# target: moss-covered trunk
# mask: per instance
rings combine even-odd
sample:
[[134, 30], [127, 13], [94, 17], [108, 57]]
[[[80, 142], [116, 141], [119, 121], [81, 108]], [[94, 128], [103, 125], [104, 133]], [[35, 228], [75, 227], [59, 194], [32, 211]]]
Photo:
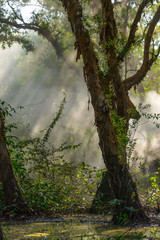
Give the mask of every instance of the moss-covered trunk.
[[[140, 220], [147, 221], [148, 219], [145, 215], [140, 201], [138, 195], [136, 186], [129, 171], [126, 161], [126, 144], [128, 123], [130, 118], [138, 116], [135, 107], [128, 97], [128, 92], [122, 80], [119, 67], [119, 61], [124, 59], [117, 56], [116, 47], [116, 43], [118, 40], [118, 33], [114, 16], [112, 0], [101, 0], [102, 14], [102, 18], [103, 22], [101, 27], [100, 38], [100, 44], [102, 45], [103, 53], [106, 57], [105, 63], [108, 67], [107, 75], [99, 68], [99, 60], [94, 50], [94, 44], [86, 28], [83, 23], [83, 14], [82, 7], [79, 0], [61, 0], [68, 14], [68, 18], [71, 24], [71, 27], [76, 39], [75, 46], [77, 50], [77, 61], [82, 54], [84, 66], [84, 76], [88, 90], [91, 96], [91, 100], [95, 115], [95, 123], [99, 137], [99, 143], [104, 161], [108, 170], [110, 185], [114, 194], [118, 204], [116, 206], [113, 219], [114, 223], [120, 223], [119, 220], [123, 217], [127, 216], [130, 221]], [[122, 137], [119, 129], [119, 128], [122, 129]], [[122, 138], [122, 144], [120, 143], [119, 138]], [[125, 50], [122, 55], [123, 56], [127, 50]], [[121, 125], [121, 119], [124, 124]]]
[[[106, 166], [108, 170], [109, 178], [111, 187], [114, 193], [117, 203], [115, 207], [115, 210], [113, 219], [114, 223], [121, 223], [125, 219], [126, 219], [132, 222], [137, 221], [149, 221], [145, 214], [142, 207], [138, 194], [136, 186], [129, 171], [127, 163], [126, 154], [120, 156], [119, 148], [116, 135], [115, 130], [111, 121], [109, 111], [104, 114], [103, 108], [98, 108], [98, 113], [96, 114], [97, 118], [96, 120], [99, 137], [100, 142], [99, 143]], [[125, 154], [125, 149], [123, 149], [123, 150]]]

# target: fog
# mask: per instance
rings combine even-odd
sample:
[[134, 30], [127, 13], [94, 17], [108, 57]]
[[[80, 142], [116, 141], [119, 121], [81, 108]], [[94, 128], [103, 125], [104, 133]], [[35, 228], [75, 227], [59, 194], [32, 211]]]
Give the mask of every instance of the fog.
[[[98, 139], [94, 122], [94, 115], [92, 107], [89, 101], [89, 98], [82, 72], [78, 75], [76, 71], [69, 69], [66, 64], [59, 60], [49, 44], [45, 41], [41, 39], [38, 43], [35, 52], [26, 54], [18, 45], [14, 45], [9, 49], [1, 50], [0, 67], [0, 91], [1, 99], [6, 101], [16, 109], [21, 105], [25, 108], [18, 112], [9, 120], [18, 122], [18, 129], [15, 134], [22, 136], [39, 136], [41, 130], [48, 126], [58, 110], [59, 105], [63, 98], [63, 92], [66, 93], [67, 100], [62, 117], [58, 122], [52, 134], [51, 139], [54, 146], [58, 146], [63, 142], [67, 142], [70, 144], [81, 144], [78, 150], [66, 153], [66, 159], [78, 162], [83, 162], [102, 168], [104, 165], [98, 143]], [[145, 161], [151, 161], [160, 157], [159, 145], [160, 141], [159, 132], [152, 120], [148, 120], [142, 117], [135, 132], [135, 137], [137, 142], [133, 156], [142, 156]], [[147, 109], [147, 112], [160, 113], [160, 95], [153, 91], [150, 91], [143, 100], [143, 105], [150, 103], [151, 107]], [[68, 57], [75, 62], [75, 53], [73, 49]], [[133, 102], [138, 106], [141, 100], [136, 97], [132, 96]], [[82, 64], [78, 63], [78, 68], [82, 70]], [[138, 164], [133, 162], [133, 165]], [[27, 127], [29, 123], [29, 129]]]
[[[138, 124], [135, 135], [136, 142], [136, 146], [134, 154], [136, 156], [142, 157], [145, 163], [146, 162], [150, 162], [157, 159], [160, 159], [160, 130], [156, 125], [160, 123], [160, 119], [157, 120], [153, 119], [147, 119], [146, 117], [142, 116]], [[143, 112], [155, 114], [160, 114], [160, 95], [158, 94], [154, 91], [149, 91], [146, 95], [144, 99], [140, 101], [140, 99], [136, 98], [133, 97], [133, 101], [135, 102], [137, 106], [141, 102], [143, 106], [145, 106], [150, 103], [150, 107], [147, 107]]]
[[[98, 144], [98, 140], [95, 126], [94, 125], [94, 116], [92, 107], [89, 103], [89, 97], [83, 77], [82, 72], [79, 76], [75, 71], [68, 68], [65, 63], [58, 60], [50, 45], [41, 40], [35, 52], [26, 54], [18, 45], [14, 45], [9, 49], [1, 50], [0, 64], [1, 68], [0, 80], [1, 84], [0, 89], [1, 99], [4, 100], [16, 109], [21, 105], [25, 108], [19, 111], [9, 120], [18, 122], [18, 129], [15, 133], [22, 137], [25, 136], [39, 136], [41, 130], [46, 129], [55, 115], [64, 96], [63, 91], [66, 95], [66, 102], [61, 119], [59, 120], [52, 133], [51, 140], [54, 146], [58, 147], [61, 143], [66, 142], [69, 144], [81, 144], [78, 150], [72, 151], [66, 153], [66, 158], [76, 162], [83, 162], [99, 167], [104, 167], [103, 161], [101, 155]], [[74, 51], [70, 54], [70, 58], [75, 58]], [[79, 62], [79, 68], [81, 68], [81, 64]], [[29, 123], [29, 128], [27, 127]]]

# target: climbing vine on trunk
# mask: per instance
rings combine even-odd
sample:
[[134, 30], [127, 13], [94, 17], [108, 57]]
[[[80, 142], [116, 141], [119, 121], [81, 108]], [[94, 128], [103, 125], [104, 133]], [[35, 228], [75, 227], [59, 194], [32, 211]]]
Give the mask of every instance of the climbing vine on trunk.
[[[154, 62], [157, 60], [160, 51], [158, 31], [156, 31], [158, 23], [160, 19], [160, 6], [158, 1], [145, 0], [133, 1], [125, 1], [97, 0], [92, 1], [78, 0], [59, 0], [62, 4], [67, 13], [68, 19], [70, 23], [72, 31], [75, 37], [75, 48], [77, 52], [76, 62], [82, 57], [83, 61], [83, 69], [84, 77], [88, 90], [90, 94], [95, 116], [95, 123], [99, 138], [99, 143], [104, 161], [108, 171], [109, 184], [117, 201], [115, 212], [113, 219], [115, 223], [120, 223], [124, 215], [131, 221], [139, 220], [144, 221], [148, 220], [144, 213], [141, 203], [139, 199], [136, 186], [128, 169], [126, 147], [129, 140], [127, 136], [129, 121], [132, 118], [137, 120], [140, 116], [129, 96], [129, 90], [141, 83]], [[27, 24], [19, 14], [15, 14], [15, 10], [12, 6], [13, 14], [12, 17], [4, 15], [0, 19], [2, 26], [8, 26], [19, 29], [28, 29], [36, 31], [49, 41], [58, 53], [58, 43], [56, 38], [53, 38], [49, 24], [45, 24], [45, 28], [38, 25], [34, 20]], [[127, 73], [123, 79], [121, 67], [126, 60], [127, 56], [139, 43], [144, 47], [141, 64], [136, 73], [127, 77]], [[120, 6], [127, 11], [125, 26], [128, 24], [127, 31], [123, 32], [121, 26], [124, 24], [117, 20], [114, 8]], [[91, 16], [86, 16], [86, 10], [89, 6], [91, 2]], [[127, 22], [129, 18], [128, 11], [132, 6], [133, 13], [129, 23]], [[61, 59], [65, 59], [61, 54]], [[43, 22], [46, 23], [45, 17]], [[143, 32], [140, 37], [141, 30]], [[64, 13], [58, 15], [60, 16], [64, 14]]]
[[[146, 8], [151, 5], [151, 1], [147, 0], [141, 2], [138, 7], [133, 22], [132, 22], [128, 36], [124, 45], [118, 53], [117, 47], [119, 39], [119, 34], [114, 13], [114, 5], [111, 0], [103, 0], [99, 1], [101, 16], [101, 31], [99, 31], [99, 45], [107, 70], [103, 71], [101, 67], [100, 59], [95, 51], [96, 47], [86, 26], [84, 21], [82, 1], [76, 0], [61, 0], [62, 3], [67, 13], [70, 24], [76, 40], [75, 47], [77, 50], [77, 61], [82, 55], [84, 66], [84, 76], [91, 99], [95, 115], [95, 123], [99, 137], [99, 143], [104, 161], [108, 170], [110, 184], [116, 199], [118, 199], [113, 220], [116, 223], [120, 223], [125, 215], [129, 221], [147, 221], [148, 219], [145, 215], [140, 201], [138, 196], [137, 189], [127, 166], [126, 146], [128, 142], [127, 135], [128, 127], [130, 118], [134, 118], [138, 119], [140, 116], [128, 95], [128, 92], [130, 88], [140, 83], [158, 56], [160, 48], [156, 49], [150, 54], [151, 41], [157, 24], [160, 19], [160, 6], [155, 4], [157, 8], [152, 19], [148, 24], [148, 28], [145, 35], [144, 44], [144, 51], [143, 62], [136, 74], [124, 80], [121, 73], [120, 66], [123, 62], [125, 57], [135, 43], [138, 25]], [[110, 94], [110, 87], [112, 90], [112, 94]]]

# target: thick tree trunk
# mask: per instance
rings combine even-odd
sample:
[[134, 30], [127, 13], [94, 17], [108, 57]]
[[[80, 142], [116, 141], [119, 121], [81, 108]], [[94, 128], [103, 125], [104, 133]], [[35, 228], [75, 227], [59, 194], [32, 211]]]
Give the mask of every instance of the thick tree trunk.
[[99, 112], [97, 116], [97, 121], [96, 119], [100, 143], [99, 143], [106, 166], [108, 170], [110, 183], [116, 199], [117, 199], [117, 202], [113, 218], [113, 222], [116, 224], [120, 224], [126, 221], [133, 222], [139, 221], [137, 222], [146, 222], [149, 220], [146, 216], [144, 212], [139, 198], [137, 190], [136, 185], [133, 180], [128, 168], [125, 157], [123, 159], [119, 157], [116, 140], [116, 136], [114, 134], [112, 123], [110, 119], [109, 114], [102, 112], [99, 107]]
[[131, 117], [137, 118], [138, 114], [133, 104], [128, 97], [128, 92], [125, 87], [120, 74], [119, 61], [123, 59], [124, 55], [132, 44], [132, 37], [134, 38], [136, 29], [135, 27], [138, 17], [132, 27], [132, 33], [129, 37], [128, 41], [123, 51], [122, 57], [118, 58], [116, 50], [116, 45], [118, 38], [118, 32], [116, 28], [116, 23], [114, 18], [113, 5], [112, 0], [101, 0], [103, 22], [100, 33], [100, 43], [104, 49], [102, 54], [106, 55], [108, 68], [107, 75], [102, 72], [99, 66], [99, 61], [94, 50], [94, 45], [91, 39], [88, 31], [85, 27], [82, 20], [83, 16], [82, 6], [78, 0], [61, 0], [68, 14], [68, 18], [71, 24], [71, 27], [76, 39], [75, 46], [77, 50], [77, 61], [82, 54], [84, 66], [84, 76], [88, 90], [91, 96], [91, 101], [94, 109], [95, 117], [95, 124], [97, 127], [101, 149], [104, 161], [108, 170], [110, 184], [118, 203], [113, 218], [114, 223], [122, 223], [121, 218], [128, 216], [128, 220], [132, 222], [137, 220], [142, 221], [148, 221], [148, 218], [146, 217], [139, 199], [136, 186], [129, 172], [126, 161], [126, 149], [125, 145], [122, 146], [123, 150], [122, 155], [119, 154], [118, 138], [114, 124], [116, 119], [111, 116], [113, 111], [119, 119], [123, 119], [126, 129], [123, 133], [124, 136], [127, 132], [127, 124]]
[[101, 183], [97, 189], [96, 193], [91, 206], [90, 211], [92, 213], [101, 213], [106, 214], [110, 213], [114, 211], [114, 207], [110, 202], [115, 199], [115, 196], [110, 184], [109, 175], [109, 174], [107, 170], [102, 177]]
[[9, 213], [10, 211], [14, 211], [15, 215], [28, 214], [29, 214], [29, 210], [23, 199], [21, 194], [19, 188], [17, 181], [13, 172], [9, 153], [6, 146], [6, 141], [4, 133], [4, 123], [1, 111], [0, 112], [0, 181], [2, 182], [6, 209], [6, 213]]

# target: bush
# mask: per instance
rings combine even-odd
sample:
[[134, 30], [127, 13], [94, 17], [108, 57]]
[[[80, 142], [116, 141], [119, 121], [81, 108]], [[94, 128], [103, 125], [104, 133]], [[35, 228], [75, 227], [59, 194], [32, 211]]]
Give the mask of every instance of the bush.
[[[5, 127], [7, 143], [14, 171], [20, 187], [21, 192], [30, 209], [36, 213], [62, 211], [75, 211], [86, 207], [90, 204], [93, 197], [93, 194], [96, 190], [97, 178], [100, 179], [101, 175], [99, 171], [84, 164], [78, 164], [71, 162], [66, 162], [64, 157], [66, 151], [75, 150], [81, 145], [70, 145], [65, 142], [61, 144], [58, 148], [54, 147], [50, 140], [50, 136], [56, 124], [62, 116], [63, 109], [66, 101], [65, 95], [55, 116], [47, 128], [40, 133], [40, 137], [32, 138], [26, 138], [20, 139], [12, 134], [12, 130], [17, 128], [16, 124], [10, 124]], [[3, 102], [3, 115], [7, 120], [7, 116], [11, 116], [16, 111], [9, 105]]]

